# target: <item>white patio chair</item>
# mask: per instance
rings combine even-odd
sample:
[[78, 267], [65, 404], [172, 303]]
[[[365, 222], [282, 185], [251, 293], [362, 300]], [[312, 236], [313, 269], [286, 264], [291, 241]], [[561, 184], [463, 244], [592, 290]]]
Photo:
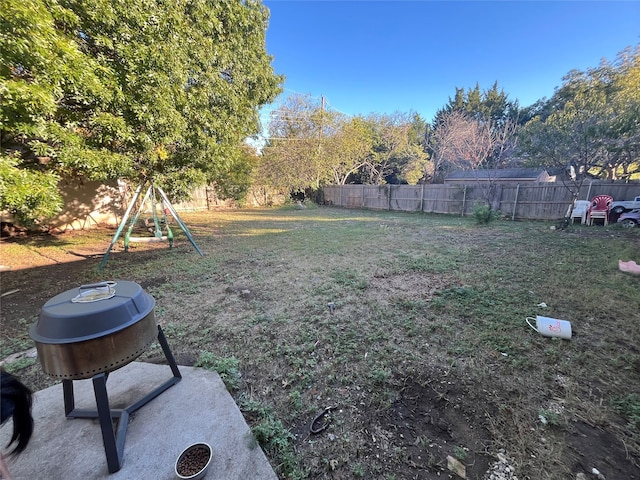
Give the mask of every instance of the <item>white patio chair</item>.
[[576, 200], [575, 204], [571, 213], [571, 222], [574, 223], [575, 218], [580, 218], [581, 224], [586, 224], [587, 220], [587, 215], [591, 202], [587, 200]]

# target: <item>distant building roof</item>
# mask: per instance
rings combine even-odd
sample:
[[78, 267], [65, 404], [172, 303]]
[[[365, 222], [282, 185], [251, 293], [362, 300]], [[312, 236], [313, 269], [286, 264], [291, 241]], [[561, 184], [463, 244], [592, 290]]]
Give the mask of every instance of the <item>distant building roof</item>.
[[502, 169], [486, 170], [482, 169], [476, 170], [456, 170], [449, 173], [445, 178], [445, 182], [478, 181], [485, 181], [490, 180], [504, 182], [518, 182], [522, 181], [535, 182], [547, 182], [555, 180], [549, 175], [545, 169], [517, 168]]

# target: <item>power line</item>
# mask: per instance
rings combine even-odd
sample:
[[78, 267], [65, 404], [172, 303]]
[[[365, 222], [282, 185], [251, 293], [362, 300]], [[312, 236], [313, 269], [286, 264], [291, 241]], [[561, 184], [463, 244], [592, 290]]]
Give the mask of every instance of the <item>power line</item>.
[[317, 139], [311, 138], [305, 138], [285, 137], [264, 137], [269, 140], [290, 141], [310, 141], [315, 140]]
[[353, 117], [353, 115], [348, 114], [340, 110], [339, 110], [332, 106], [330, 104], [327, 100], [326, 102], [327, 106], [333, 110], [334, 110], [344, 115], [349, 117]]
[[[284, 88], [284, 91], [286, 91], [309, 97], [313, 99], [318, 100], [324, 104], [325, 108], [330, 108], [330, 109], [349, 117], [353, 117], [353, 115], [349, 114], [338, 109], [332, 106], [325, 96], [321, 95], [322, 96], [315, 96], [310, 93], [305, 93], [294, 90], [288, 88]], [[267, 114], [271, 114], [279, 109], [275, 108], [267, 112], [263, 112]]]
[[[260, 113], [260, 120], [264, 125], [274, 120], [287, 123], [300, 122], [307, 122], [312, 120], [313, 112], [306, 113], [304, 112], [284, 111], [274, 108], [268, 111], [264, 111]], [[322, 135], [322, 129], [323, 115], [326, 110], [330, 109], [352, 119], [353, 116], [337, 109], [330, 104], [324, 96], [317, 97], [290, 89], [286, 88], [283, 90], [302, 95], [321, 101], [320, 112], [320, 138]], [[267, 130], [257, 136], [265, 142], [272, 140], [285, 141], [305, 141], [309, 140], [308, 138], [282, 137], [270, 137]], [[266, 145], [262, 148], [272, 148], [274, 147]]]

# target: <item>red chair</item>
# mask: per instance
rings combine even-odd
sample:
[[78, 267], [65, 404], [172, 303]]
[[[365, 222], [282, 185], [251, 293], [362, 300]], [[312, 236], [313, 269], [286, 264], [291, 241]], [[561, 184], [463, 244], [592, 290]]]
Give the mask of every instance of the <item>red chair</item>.
[[594, 219], [604, 219], [604, 225], [607, 225], [609, 221], [609, 210], [610, 206], [613, 201], [613, 197], [609, 195], [597, 195], [591, 199], [591, 205], [588, 213], [587, 220], [589, 225], [592, 225]]

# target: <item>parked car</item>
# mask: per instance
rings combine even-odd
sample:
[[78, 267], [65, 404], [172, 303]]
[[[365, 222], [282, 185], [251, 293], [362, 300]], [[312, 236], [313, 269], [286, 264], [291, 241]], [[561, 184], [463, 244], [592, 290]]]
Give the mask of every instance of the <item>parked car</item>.
[[620, 215], [617, 221], [619, 223], [626, 227], [634, 227], [640, 224], [640, 209], [635, 209], [629, 212], [626, 212]]
[[627, 211], [638, 209], [640, 209], [640, 196], [635, 196], [634, 200], [626, 201], [617, 201], [613, 202], [610, 206], [610, 211], [616, 214], [621, 214]]

